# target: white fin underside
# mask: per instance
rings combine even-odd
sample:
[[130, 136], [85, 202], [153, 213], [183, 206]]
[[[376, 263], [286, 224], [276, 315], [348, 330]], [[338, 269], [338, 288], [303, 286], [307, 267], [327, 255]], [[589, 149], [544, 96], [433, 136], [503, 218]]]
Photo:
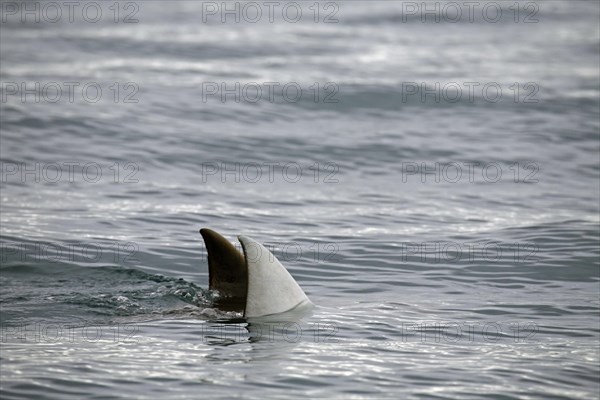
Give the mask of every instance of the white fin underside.
[[257, 317], [284, 312], [292, 309], [302, 303], [310, 301], [302, 289], [290, 274], [270, 251], [259, 243], [246, 236], [238, 236], [239, 241], [242, 245], [248, 269], [248, 286], [245, 313], [245, 317]]

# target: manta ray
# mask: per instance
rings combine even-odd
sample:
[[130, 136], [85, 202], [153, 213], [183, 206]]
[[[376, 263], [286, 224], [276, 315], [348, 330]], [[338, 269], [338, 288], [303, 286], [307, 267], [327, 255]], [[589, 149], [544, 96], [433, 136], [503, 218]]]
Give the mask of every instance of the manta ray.
[[267, 248], [249, 237], [243, 235], [237, 236], [244, 253], [238, 251], [225, 237], [210, 229], [204, 228], [199, 231], [204, 240], [208, 255], [209, 283], [209, 289], [217, 291], [220, 295], [215, 304], [217, 308], [227, 311], [236, 311], [242, 313], [245, 318], [252, 317], [259, 317], [286, 312], [303, 305], [312, 305], [305, 293], [287, 270]]

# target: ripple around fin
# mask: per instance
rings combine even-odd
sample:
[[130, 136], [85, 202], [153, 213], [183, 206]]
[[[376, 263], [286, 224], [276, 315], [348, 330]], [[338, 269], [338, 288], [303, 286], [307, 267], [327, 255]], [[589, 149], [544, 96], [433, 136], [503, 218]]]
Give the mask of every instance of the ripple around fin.
[[[183, 279], [148, 273], [136, 269], [117, 267], [78, 267], [69, 265], [37, 266], [22, 265], [2, 268], [3, 289], [1, 299], [3, 307], [3, 323], [9, 325], [24, 318], [48, 321], [71, 320], [75, 314], [85, 320], [101, 322], [107, 318], [122, 317], [143, 317], [178, 314], [189, 315], [200, 308], [210, 308], [213, 303], [211, 293], [193, 283]], [[22, 305], [27, 303], [27, 309], [23, 312]]]

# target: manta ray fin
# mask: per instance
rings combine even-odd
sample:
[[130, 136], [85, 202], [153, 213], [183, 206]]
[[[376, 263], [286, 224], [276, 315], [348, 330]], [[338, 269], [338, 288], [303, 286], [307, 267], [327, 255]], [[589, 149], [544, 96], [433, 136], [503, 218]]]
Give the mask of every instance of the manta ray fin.
[[290, 274], [270, 251], [261, 244], [246, 236], [237, 236], [243, 249], [248, 275], [247, 297], [244, 317], [256, 317], [279, 313], [291, 310], [300, 304], [310, 301], [302, 289]]
[[204, 240], [208, 255], [209, 277], [209, 289], [218, 291], [222, 297], [217, 300], [217, 304], [218, 308], [228, 311], [233, 311], [244, 312], [246, 303], [248, 278], [247, 266], [243, 256], [226, 238], [214, 231], [203, 227], [200, 232]]
[[243, 312], [244, 317], [257, 317], [280, 313], [290, 310], [303, 303], [312, 304], [298, 284], [290, 274], [270, 251], [261, 244], [246, 236], [238, 236], [243, 250], [243, 254], [239, 251], [226, 239], [215, 231], [204, 228], [199, 230], [204, 240], [208, 254], [209, 276], [209, 289], [218, 291], [222, 296], [217, 300], [215, 305], [222, 310]]

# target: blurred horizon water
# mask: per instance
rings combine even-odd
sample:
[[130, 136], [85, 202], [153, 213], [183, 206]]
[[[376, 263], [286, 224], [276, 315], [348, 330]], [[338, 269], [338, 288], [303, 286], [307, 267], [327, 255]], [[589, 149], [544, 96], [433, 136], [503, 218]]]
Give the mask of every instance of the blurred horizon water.
[[[587, 399], [599, 396], [600, 284], [600, 3], [596, 1], [482, 1], [472, 2], [346, 1], [301, 2], [101, 1], [50, 2], [0, 0], [0, 395], [3, 399], [138, 398], [290, 398], [402, 398]], [[217, 294], [208, 290], [207, 257], [198, 229], [215, 228], [239, 248], [237, 235], [248, 235], [264, 245], [284, 264], [316, 306], [312, 312], [252, 320], [212, 307]]]

